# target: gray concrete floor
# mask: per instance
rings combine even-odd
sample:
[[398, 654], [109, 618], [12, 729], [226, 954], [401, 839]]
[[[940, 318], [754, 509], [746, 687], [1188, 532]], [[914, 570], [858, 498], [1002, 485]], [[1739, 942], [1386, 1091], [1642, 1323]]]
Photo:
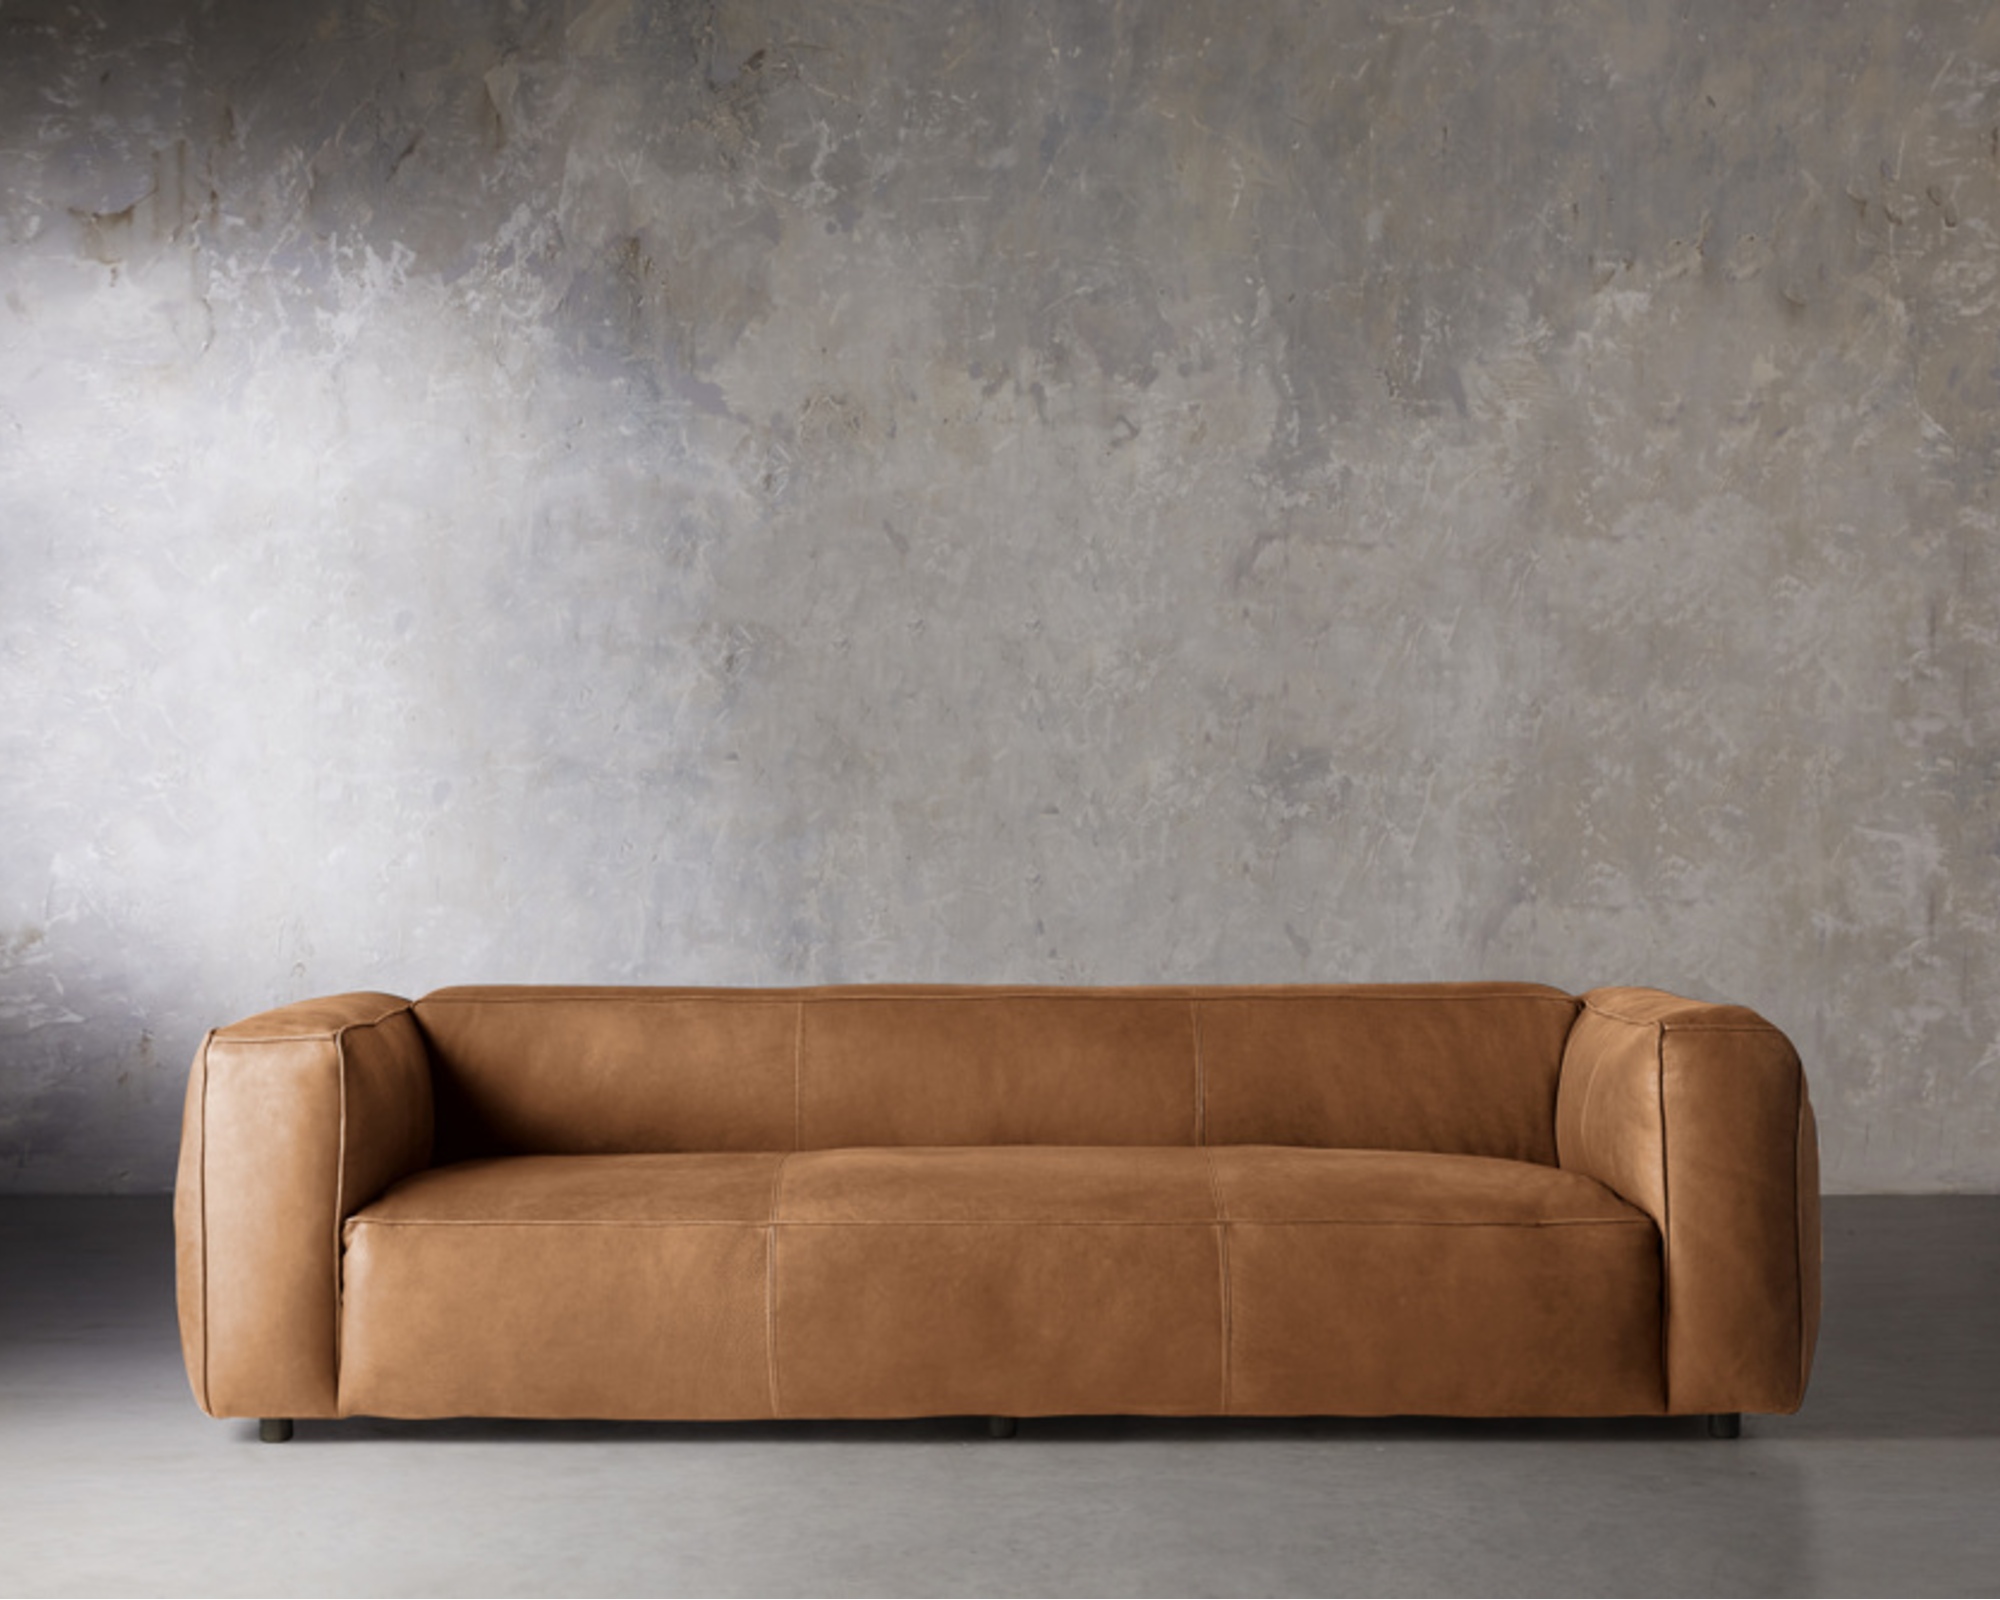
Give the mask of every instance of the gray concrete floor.
[[259, 1446], [253, 1423], [206, 1420], [189, 1398], [175, 1339], [168, 1207], [155, 1199], [0, 1200], [0, 1590], [7, 1593], [312, 1594], [1122, 1594], [1458, 1593], [1935, 1594], [2000, 1592], [2000, 1196], [1830, 1201], [1825, 1331], [1812, 1395], [1797, 1418], [1750, 1418], [1738, 1443], [1709, 1442], [1696, 1421], [1614, 1423], [1053, 1421], [1025, 1423], [1018, 1439], [992, 1442], [977, 1421], [794, 1425], [302, 1423], [292, 1445]]

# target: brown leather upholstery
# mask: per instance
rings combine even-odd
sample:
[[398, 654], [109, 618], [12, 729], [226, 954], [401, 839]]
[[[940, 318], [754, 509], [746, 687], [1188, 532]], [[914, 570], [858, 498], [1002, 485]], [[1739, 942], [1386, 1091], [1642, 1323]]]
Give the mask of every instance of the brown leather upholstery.
[[1179, 1144], [1252, 1142], [1433, 1150], [1552, 1162], [1555, 1088], [1577, 1000], [1543, 985], [1489, 984], [1092, 989], [891, 986], [790, 990], [462, 988], [437, 991], [414, 1006], [435, 1055], [443, 1159], [458, 1155], [957, 1144]]
[[1647, 1216], [1594, 1182], [1538, 1163], [1393, 1151], [1329, 1151], [1248, 1147], [1212, 1152], [1227, 1237], [1231, 1309], [1230, 1410], [1272, 1414], [1626, 1415], [1661, 1411], [1659, 1237]]
[[776, 1399], [782, 1414], [804, 1416], [1203, 1412], [1217, 1409], [1221, 1391], [1220, 1249], [1204, 1153], [1191, 1147], [1094, 1148], [1090, 1147], [815, 1150], [789, 1158], [779, 1186], [774, 1295]]
[[1754, 1013], [1739, 1007], [1693, 1003], [1652, 989], [1609, 988], [1592, 991], [1568, 1044], [1558, 1100], [1557, 1143], [1562, 1166], [1596, 1178], [1651, 1216], [1660, 1231], [1665, 1269], [1665, 1368], [1668, 1408], [1674, 1412], [1796, 1410], [1808, 1382], [1819, 1313], [1819, 1248], [1817, 1143], [1803, 1071], [1787, 1038]]
[[845, 1149], [797, 1153], [515, 1158], [465, 1163], [412, 1177], [348, 1221], [341, 1411], [402, 1415], [649, 1416], [884, 1416], [965, 1413], [1437, 1412], [1623, 1414], [1661, 1410], [1658, 1235], [1648, 1217], [1588, 1179], [1536, 1164], [1426, 1153], [1269, 1148], [1013, 1146]]
[[799, 1148], [896, 1145], [983, 1144], [1190, 1145], [1197, 1138], [1197, 1078], [1190, 1004], [1185, 998], [1106, 991], [884, 991], [818, 994], [803, 1002]]
[[720, 1418], [768, 1415], [767, 1292], [770, 1204], [778, 1154], [732, 1152], [672, 1155], [538, 1156], [461, 1163], [415, 1175], [347, 1222], [341, 1412], [417, 1417], [463, 1415], [624, 1418]]
[[600, 1153], [684, 1150], [777, 1150], [795, 1148], [798, 1005], [792, 996], [773, 992], [490, 989], [441, 991], [418, 1002], [415, 1010], [433, 1051], [448, 1156], [499, 1153]]
[[1205, 1085], [1205, 1141], [1214, 1144], [1258, 1143], [1438, 1151], [1553, 1163], [1553, 1109], [1563, 1047], [1579, 1003], [1560, 991], [1515, 983], [1421, 987], [1379, 986], [1257, 994], [1208, 1000], [1199, 1004], [1200, 1057]]
[[1795, 1408], [1809, 1367], [1817, 1307], [1817, 1150], [1796, 1056], [1752, 1014], [1628, 990], [1575, 998], [1535, 985], [1352, 988], [644, 990], [448, 989], [416, 1003], [359, 995], [279, 1011], [209, 1036], [191, 1078], [177, 1212], [184, 1342], [198, 1400], [216, 1415], [875, 1416], [970, 1412], [1608, 1414]]
[[191, 1072], [176, 1201], [179, 1312], [186, 1358], [197, 1401], [213, 1415], [328, 1416], [337, 1413], [335, 1318], [339, 1300], [338, 1232], [341, 1218], [429, 1160], [432, 1135], [431, 1081], [425, 1047], [405, 1001], [382, 994], [353, 994], [276, 1010], [207, 1035]]

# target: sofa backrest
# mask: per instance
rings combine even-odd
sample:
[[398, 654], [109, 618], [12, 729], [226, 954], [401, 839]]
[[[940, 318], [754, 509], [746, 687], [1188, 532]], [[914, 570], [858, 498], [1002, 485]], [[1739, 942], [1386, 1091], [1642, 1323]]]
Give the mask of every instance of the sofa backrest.
[[486, 1154], [808, 1149], [858, 1145], [1135, 1144], [1266, 1144], [1431, 1150], [1555, 1163], [1554, 1110], [1562, 1050], [1580, 1002], [1562, 991], [1533, 984], [1123, 988], [835, 987], [781, 990], [503, 987], [442, 989], [415, 1004], [436, 1072], [439, 1161]]

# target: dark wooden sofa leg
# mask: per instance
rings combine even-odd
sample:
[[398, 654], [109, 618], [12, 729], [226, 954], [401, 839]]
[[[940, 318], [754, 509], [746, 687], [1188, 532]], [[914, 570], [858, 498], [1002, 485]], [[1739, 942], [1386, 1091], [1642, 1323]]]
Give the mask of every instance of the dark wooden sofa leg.
[[294, 1429], [292, 1419], [288, 1418], [264, 1418], [260, 1420], [259, 1437], [261, 1442], [271, 1444], [287, 1442], [293, 1438]]
[[1007, 1416], [989, 1416], [987, 1420], [989, 1435], [995, 1439], [1015, 1437], [1017, 1430], [1017, 1419]]
[[1709, 1437], [1719, 1439], [1735, 1439], [1741, 1436], [1741, 1413], [1737, 1412], [1725, 1412], [1707, 1414], [1707, 1432]]

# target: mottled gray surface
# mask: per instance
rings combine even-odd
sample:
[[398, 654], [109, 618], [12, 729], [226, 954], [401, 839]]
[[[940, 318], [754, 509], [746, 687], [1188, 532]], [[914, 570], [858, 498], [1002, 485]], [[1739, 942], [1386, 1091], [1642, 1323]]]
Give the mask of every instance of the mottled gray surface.
[[1795, 1035], [1815, 1077], [1833, 1189], [2000, 1187], [2000, 571], [2000, 10], [1983, 4], [1293, 4], [735, 0], [718, 4], [0, 3], [0, 1189], [155, 1189], [169, 1182], [184, 1065], [204, 1025], [319, 991], [479, 980], [1266, 980], [1528, 976], [1569, 986], [1644, 980], [1756, 1005]]

